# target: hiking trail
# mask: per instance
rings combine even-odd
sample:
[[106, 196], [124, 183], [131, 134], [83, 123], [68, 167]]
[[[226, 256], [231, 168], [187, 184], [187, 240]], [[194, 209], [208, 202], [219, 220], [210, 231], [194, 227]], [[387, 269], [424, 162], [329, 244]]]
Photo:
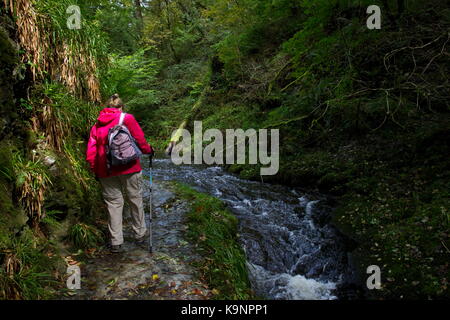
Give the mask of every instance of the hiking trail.
[[[89, 258], [80, 264], [81, 274], [81, 290], [65, 293], [65, 299], [82, 300], [124, 300], [128, 299], [141, 300], [202, 300], [211, 298], [213, 294], [206, 284], [199, 280], [195, 269], [191, 263], [201, 258], [195, 252], [194, 245], [186, 240], [184, 235], [188, 227], [185, 221], [185, 214], [189, 209], [189, 205], [185, 200], [177, 199], [169, 184], [164, 181], [153, 182], [153, 256], [148, 251], [148, 241], [142, 246], [135, 244], [130, 224], [130, 215], [124, 209], [124, 236], [123, 253], [115, 254], [110, 253], [108, 249], [103, 249], [99, 252], [92, 252]], [[144, 173], [144, 200], [146, 224], [149, 225], [149, 217], [145, 199], [149, 197], [149, 187], [148, 178]]]

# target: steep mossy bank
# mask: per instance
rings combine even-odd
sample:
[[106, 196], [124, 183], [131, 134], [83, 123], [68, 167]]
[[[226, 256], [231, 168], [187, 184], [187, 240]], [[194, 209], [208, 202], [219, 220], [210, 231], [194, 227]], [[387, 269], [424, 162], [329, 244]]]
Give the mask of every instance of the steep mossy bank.
[[201, 262], [197, 263], [201, 274], [201, 278], [209, 284], [215, 294], [214, 298], [223, 300], [236, 299], [250, 299], [254, 297], [251, 290], [247, 272], [245, 253], [238, 242], [237, 226], [238, 224], [237, 218], [232, 214], [220, 200], [206, 194], [197, 192], [187, 185], [173, 182], [178, 196], [188, 200], [190, 203], [191, 209], [187, 216], [188, 226], [188, 237], [196, 244], [196, 248], [203, 258]]
[[[45, 131], [48, 127], [35, 127], [43, 113], [39, 101], [47, 99], [51, 99], [44, 110], [55, 113], [55, 122], [51, 125], [75, 124], [77, 120], [73, 108], [88, 108], [89, 105], [65, 95], [63, 88], [56, 86], [51, 93], [43, 88], [35, 88], [35, 100], [29, 102], [32, 110], [18, 110], [23, 117], [11, 124], [17, 134], [13, 137], [9, 135], [0, 140], [0, 185], [1, 189], [0, 210], [0, 266], [0, 299], [42, 299], [51, 298], [57, 288], [64, 285], [67, 264], [62, 257], [72, 251], [72, 246], [83, 248], [90, 248], [101, 241], [101, 235], [93, 243], [90, 232], [103, 212], [103, 208], [99, 188], [84, 162], [86, 128], [71, 127], [70, 132], [61, 127], [61, 136], [56, 137]], [[63, 142], [59, 148], [51, 144], [51, 137]], [[88, 226], [80, 231], [79, 225]]]
[[[38, 42], [43, 46], [63, 38], [59, 32], [50, 32], [46, 39], [37, 26], [49, 31], [54, 25], [44, 19], [45, 27], [36, 20], [45, 16], [45, 10], [56, 7], [39, 8], [40, 15], [36, 15], [32, 4], [19, 6], [14, 13], [6, 2], [0, 2], [0, 241], [0, 299], [42, 299], [51, 298], [58, 288], [65, 285], [67, 263], [63, 259], [78, 239], [83, 247], [95, 245], [92, 241], [87, 242], [85, 232], [76, 226], [93, 224], [103, 211], [98, 185], [90, 173], [84, 160], [86, 137], [98, 111], [95, 105], [78, 96], [66, 86], [67, 75], [60, 73], [58, 80], [50, 76], [50, 69], [54, 72], [61, 67], [51, 52], [44, 51], [50, 61], [38, 64], [32, 62], [32, 55], [38, 53], [29, 49]], [[25, 25], [33, 27], [27, 32], [22, 29]], [[65, 19], [63, 10], [59, 17]], [[42, 51], [39, 57], [45, 59]], [[13, 7], [18, 3], [10, 2]], [[67, 49], [66, 54], [72, 53]]]

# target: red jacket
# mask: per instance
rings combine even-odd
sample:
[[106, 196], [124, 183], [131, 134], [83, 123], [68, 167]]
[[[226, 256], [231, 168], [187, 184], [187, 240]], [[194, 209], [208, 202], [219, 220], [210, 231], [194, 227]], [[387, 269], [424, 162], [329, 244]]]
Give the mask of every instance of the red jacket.
[[[108, 172], [107, 165], [106, 147], [109, 129], [119, 124], [121, 112], [119, 109], [113, 108], [106, 108], [101, 111], [97, 122], [92, 128], [90, 132], [90, 137], [88, 143], [86, 158], [90, 166], [91, 170], [95, 173], [98, 178], [103, 178], [140, 172], [142, 170], [139, 159], [128, 164], [110, 168], [110, 172]], [[147, 143], [141, 128], [133, 115], [127, 114], [124, 119], [123, 123], [128, 129], [136, 141], [143, 154], [149, 154], [153, 152], [152, 147]]]

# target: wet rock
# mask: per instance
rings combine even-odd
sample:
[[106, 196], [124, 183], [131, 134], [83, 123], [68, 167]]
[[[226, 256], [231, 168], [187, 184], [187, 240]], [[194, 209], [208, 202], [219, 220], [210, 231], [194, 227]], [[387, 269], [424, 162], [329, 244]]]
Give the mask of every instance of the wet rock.
[[317, 210], [316, 210], [312, 216], [312, 219], [317, 226], [323, 227], [331, 222], [331, 215], [329, 211], [325, 210], [319, 210], [321, 209]]
[[18, 52], [15, 44], [11, 39], [7, 30], [2, 26], [4, 21], [0, 21], [0, 107], [0, 133], [9, 132], [8, 128], [17, 115], [14, 111], [15, 108], [14, 103], [14, 90], [13, 86], [16, 82], [13, 73], [14, 68], [18, 62]]
[[56, 162], [56, 159], [52, 158], [54, 157], [49, 156], [45, 156], [43, 159], [43, 161], [44, 165], [48, 167], [52, 167]]

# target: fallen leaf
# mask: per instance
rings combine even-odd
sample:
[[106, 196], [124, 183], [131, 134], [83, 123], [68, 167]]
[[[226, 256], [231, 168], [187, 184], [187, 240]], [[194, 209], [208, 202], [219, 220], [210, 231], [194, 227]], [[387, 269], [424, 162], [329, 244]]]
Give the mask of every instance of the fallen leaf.
[[203, 295], [203, 292], [197, 288], [196, 288], [192, 290], [191, 294], [196, 295]]
[[211, 292], [212, 294], [217, 295], [219, 294], [219, 291], [217, 289], [213, 289]]
[[94, 254], [95, 253], [97, 249], [95, 248], [90, 248], [92, 249], [87, 249], [86, 252], [88, 254]]

